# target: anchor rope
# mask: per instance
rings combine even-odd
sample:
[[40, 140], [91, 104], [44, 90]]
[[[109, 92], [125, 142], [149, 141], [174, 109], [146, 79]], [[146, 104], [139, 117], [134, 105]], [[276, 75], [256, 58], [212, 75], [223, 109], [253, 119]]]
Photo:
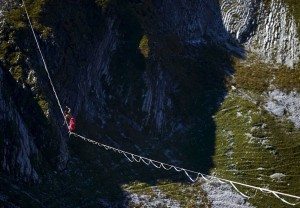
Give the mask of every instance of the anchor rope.
[[38, 40], [34, 30], [33, 25], [30, 18], [26, 5], [24, 1], [25, 0], [22, 0], [22, 1], [26, 15], [27, 18], [33, 35], [37, 47], [43, 63], [45, 71], [46, 71], [50, 84], [55, 97], [61, 113], [64, 119], [65, 124], [67, 125], [67, 121], [65, 115], [64, 117], [64, 112], [62, 108], [62, 106], [57, 93], [54, 86], [53, 81], [50, 75], [45, 59], [43, 54]]

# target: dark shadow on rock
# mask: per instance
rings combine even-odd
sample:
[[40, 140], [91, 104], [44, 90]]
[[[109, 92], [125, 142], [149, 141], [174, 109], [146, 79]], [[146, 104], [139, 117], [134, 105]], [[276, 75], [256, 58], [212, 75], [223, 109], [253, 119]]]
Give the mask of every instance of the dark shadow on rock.
[[[0, 156], [1, 168], [4, 170], [2, 174], [6, 177], [11, 180], [12, 183], [21, 184], [25, 182], [28, 184], [36, 184], [40, 182], [39, 172], [43, 170], [42, 165], [54, 168], [56, 163], [55, 159], [57, 154], [57, 149], [58, 145], [49, 139], [56, 135], [52, 131], [50, 125], [39, 104], [41, 100], [35, 97], [30, 88], [26, 83], [17, 82], [13, 77], [2, 65], [0, 68], [1, 77], [0, 78], [1, 106], [0, 110], [1, 114], [0, 120], [1, 124], [0, 134], [1, 136], [0, 151], [1, 149]], [[45, 155], [42, 162], [39, 157], [41, 155]]]
[[[215, 152], [216, 125], [213, 117], [227, 94], [226, 79], [233, 74], [232, 57], [245, 58], [245, 51], [231, 35], [226, 31], [222, 21], [220, 6], [216, 1], [209, 6], [216, 6], [212, 15], [215, 19], [211, 29], [203, 31], [195, 29], [195, 33], [199, 32], [200, 40], [192, 39], [198, 36], [185, 31], [181, 38], [179, 28], [177, 32], [169, 21], [166, 25], [156, 23], [152, 21], [145, 23], [143, 17], [141, 21], [149, 27], [143, 31], [136, 19], [132, 21], [131, 17], [126, 16], [126, 21], [121, 21], [119, 30], [121, 39], [110, 65], [110, 83], [105, 83], [105, 92], [114, 98], [106, 100], [112, 119], [102, 128], [99, 141], [124, 150], [142, 155], [153, 159], [209, 174], [214, 165], [212, 158]], [[121, 204], [115, 203], [115, 206], [126, 207], [128, 202], [123, 185], [136, 181], [142, 182], [154, 186], [159, 180], [166, 180], [176, 182], [188, 182], [187, 177], [182, 173], [162, 171], [142, 164], [130, 163], [124, 156], [116, 155], [112, 152], [101, 153], [94, 157], [86, 156], [91, 153], [90, 144], [81, 143], [88, 149], [83, 150], [74, 144], [74, 151], [88, 158], [87, 161], [94, 159], [102, 163], [98, 177], [102, 178], [103, 188], [114, 190], [113, 192], [104, 194], [106, 201], [122, 202]], [[148, 86], [152, 87], [154, 100], [151, 104], [159, 107], [152, 107], [149, 115], [146, 115], [142, 108], [143, 100]], [[144, 62], [142, 56], [138, 54], [138, 47], [143, 34], [147, 34], [149, 39], [150, 55]], [[163, 20], [162, 14], [167, 13], [151, 11], [157, 5], [153, 4], [149, 11], [150, 18]], [[157, 129], [156, 114], [164, 115], [164, 122], [163, 129]], [[145, 84], [145, 76], [149, 78], [150, 85]], [[81, 129], [82, 133], [88, 135], [86, 127]], [[172, 85], [176, 87], [165, 87], [161, 82]], [[172, 108], [166, 107], [168, 103], [166, 100], [170, 100]], [[164, 95], [167, 99], [161, 100], [160, 93]], [[146, 117], [150, 116], [150, 122], [145, 122]], [[210, 27], [211, 21], [207, 20], [207, 27]], [[162, 34], [160, 27], [165, 27]], [[175, 5], [181, 3], [172, 1]], [[156, 104], [160, 102], [164, 105]]]

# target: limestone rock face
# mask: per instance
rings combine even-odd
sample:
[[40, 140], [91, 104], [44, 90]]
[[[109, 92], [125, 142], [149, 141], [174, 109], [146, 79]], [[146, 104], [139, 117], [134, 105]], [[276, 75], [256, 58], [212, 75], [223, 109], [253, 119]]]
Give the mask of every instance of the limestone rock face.
[[240, 43], [244, 44], [247, 49], [257, 54], [264, 60], [268, 62], [287, 65], [288, 67], [292, 67], [299, 62], [300, 46], [299, 35], [297, 31], [298, 26], [292, 12], [292, 8], [288, 7], [284, 1], [280, 0], [272, 0], [271, 3], [266, 3], [261, 0], [233, 0], [235, 1], [222, 0], [222, 8], [223, 20], [226, 28]]
[[32, 180], [36, 182], [39, 178], [34, 166], [32, 164], [32, 158], [37, 156], [38, 150], [35, 143], [35, 139], [28, 128], [26, 122], [23, 117], [22, 109], [18, 109], [14, 99], [14, 95], [10, 93], [17, 93], [17, 90], [10, 92], [14, 88], [8, 88], [9, 84], [9, 79], [7, 73], [6, 76], [4, 72], [0, 67], [0, 121], [1, 125], [0, 132], [1, 138], [1, 151], [2, 169], [12, 174], [16, 174], [22, 177], [26, 180]]
[[275, 90], [268, 92], [267, 99], [267, 101], [265, 105], [266, 110], [267, 110], [276, 116], [283, 117], [285, 116], [287, 118], [293, 123], [294, 123], [295, 127], [300, 128], [300, 97], [299, 93], [295, 92], [286, 93], [279, 90]]

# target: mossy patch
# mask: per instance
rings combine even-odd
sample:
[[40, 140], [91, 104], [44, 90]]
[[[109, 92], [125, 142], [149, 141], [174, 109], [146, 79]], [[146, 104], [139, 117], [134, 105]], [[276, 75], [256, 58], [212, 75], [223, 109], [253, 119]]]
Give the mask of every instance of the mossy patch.
[[17, 81], [21, 80], [23, 77], [23, 71], [21, 67], [22, 66], [14, 66], [16, 67], [12, 67], [10, 71], [14, 79]]
[[150, 48], [149, 45], [149, 41], [147, 35], [143, 35], [143, 36], [140, 42], [139, 47], [140, 51], [146, 59], [147, 58], [149, 57]]
[[285, 68], [274, 70], [274, 79], [273, 84], [280, 89], [282, 89], [286, 91], [291, 91], [295, 90], [299, 92], [300, 92], [300, 67], [299, 67], [295, 69], [289, 69]]
[[42, 110], [45, 115], [47, 115], [47, 113], [49, 109], [49, 105], [47, 101], [43, 99], [40, 99], [38, 102], [38, 104]]
[[233, 83], [239, 88], [257, 93], [262, 93], [268, 90], [271, 85], [283, 91], [290, 91], [294, 90], [300, 92], [300, 67], [298, 64], [294, 70], [282, 65], [278, 66], [273, 66], [269, 64], [261, 62], [255, 58], [251, 57], [245, 61], [235, 60], [234, 64], [235, 72], [234, 76]]
[[269, 76], [270, 74], [270, 70], [267, 64], [256, 64], [252, 65], [242, 61], [237, 61], [234, 68], [235, 68], [235, 76], [234, 74], [236, 85], [238, 88], [242, 88], [246, 90], [251, 90], [255, 92], [261, 93], [267, 90], [270, 84], [271, 76]]

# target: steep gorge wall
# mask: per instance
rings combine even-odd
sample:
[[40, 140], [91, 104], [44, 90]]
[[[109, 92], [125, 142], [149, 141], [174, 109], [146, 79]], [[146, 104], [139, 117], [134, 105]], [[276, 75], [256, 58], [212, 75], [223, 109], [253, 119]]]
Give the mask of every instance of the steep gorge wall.
[[236, 0], [232, 1], [222, 0], [222, 6], [223, 20], [226, 28], [240, 43], [244, 44], [249, 51], [256, 54], [267, 62], [286, 65], [291, 68], [298, 64], [300, 53], [300, 43], [298, 31], [299, 23], [295, 18], [293, 12], [294, 8], [282, 0], [262, 1], [264, 0], [248, 0], [244, 1]]
[[2, 169], [12, 174], [16, 174], [22, 177], [26, 180], [32, 180], [36, 182], [38, 179], [38, 175], [35, 168], [32, 164], [32, 158], [37, 156], [38, 150], [35, 143], [35, 139], [28, 128], [26, 123], [23, 118], [23, 114], [22, 109], [18, 109], [13, 97], [15, 92], [16, 94], [18, 90], [8, 87], [12, 80], [0, 67], [0, 122], [2, 123], [0, 131], [1, 147], [1, 151]]

